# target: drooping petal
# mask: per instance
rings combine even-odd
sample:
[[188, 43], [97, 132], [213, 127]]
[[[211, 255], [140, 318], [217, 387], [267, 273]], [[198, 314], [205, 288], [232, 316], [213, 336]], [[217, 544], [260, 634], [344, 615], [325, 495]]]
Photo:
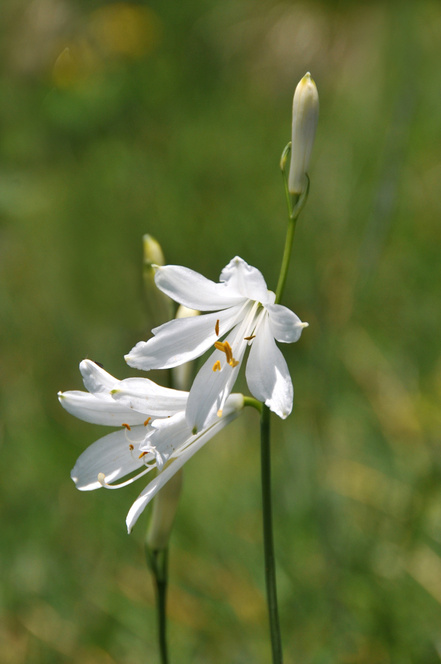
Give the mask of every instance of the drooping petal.
[[[197, 436], [193, 436], [194, 441], [186, 447], [182, 453], [175, 459], [160, 473], [147, 486], [140, 494], [133, 504], [128, 513], [126, 521], [128, 532], [130, 533], [140, 515], [147, 505], [170, 478], [173, 477], [178, 470], [217, 433], [225, 426], [239, 415], [241, 410], [235, 409], [219, 419], [208, 429], [202, 432]], [[243, 398], [241, 394], [242, 400], [243, 404]]]
[[177, 412], [185, 409], [188, 397], [188, 392], [168, 388], [158, 385], [149, 379], [141, 378], [128, 378], [119, 382], [118, 387], [111, 392], [111, 398], [121, 406], [143, 413], [145, 421], [146, 416], [153, 417], [167, 417]]
[[[192, 360], [201, 355], [221, 336], [227, 333], [240, 317], [243, 305], [237, 305], [218, 312], [190, 318], [178, 319], [173, 320], [153, 330], [155, 336], [146, 342], [140, 341], [125, 357], [126, 362], [131, 366], [143, 370], [171, 368]], [[216, 329], [216, 324], [219, 319], [219, 330]]]
[[139, 468], [144, 466], [145, 458], [139, 459], [139, 447], [145, 436], [145, 427], [135, 427], [129, 432], [121, 430], [107, 435], [90, 445], [80, 456], [71, 472], [71, 477], [79, 490], [86, 491], [97, 489], [103, 485], [98, 480], [98, 474], [104, 474], [106, 482], [110, 483], [119, 479]]
[[216, 349], [203, 365], [196, 376], [190, 391], [187, 406], [186, 415], [190, 428], [199, 431], [207, 425], [219, 411], [223, 410], [225, 402], [233, 387], [238, 375], [248, 341], [246, 337], [252, 333], [256, 310], [258, 305], [249, 303], [247, 313], [241, 323], [237, 325], [227, 337], [225, 341], [231, 346], [235, 366], [228, 364], [226, 355], [223, 351]]
[[293, 387], [287, 364], [281, 352], [276, 345], [270, 327], [268, 314], [264, 314], [264, 317], [259, 326], [252, 344], [246, 368], [246, 377], [249, 389], [255, 398], [263, 402], [283, 420], [291, 413], [293, 400]]
[[97, 395], [104, 393], [108, 394], [116, 385], [119, 381], [101, 367], [95, 362], [87, 358], [80, 363], [80, 371], [82, 375], [84, 384], [87, 390], [91, 393]]
[[155, 281], [158, 287], [172, 299], [190, 308], [202, 311], [215, 311], [237, 305], [243, 301], [243, 297], [234, 289], [223, 283], [216, 283], [206, 278], [200, 274], [186, 267], [171, 265], [158, 267], [155, 277]]
[[256, 268], [249, 265], [237, 255], [222, 271], [220, 277], [220, 281], [226, 283], [229, 288], [233, 288], [247, 299], [264, 303], [270, 302], [274, 296], [268, 289], [264, 278], [261, 272]]
[[103, 395], [99, 398], [87, 392], [81, 391], [67, 391], [58, 393], [58, 397], [61, 405], [71, 414], [82, 420], [91, 423], [112, 426], [122, 426], [124, 423], [130, 425], [141, 425], [145, 420], [145, 415], [114, 401], [110, 395]]
[[267, 304], [265, 307], [269, 314], [269, 322], [272, 335], [278, 342], [290, 343], [298, 341], [304, 328], [308, 326], [308, 323], [303, 323], [297, 315], [285, 306], [278, 304]]

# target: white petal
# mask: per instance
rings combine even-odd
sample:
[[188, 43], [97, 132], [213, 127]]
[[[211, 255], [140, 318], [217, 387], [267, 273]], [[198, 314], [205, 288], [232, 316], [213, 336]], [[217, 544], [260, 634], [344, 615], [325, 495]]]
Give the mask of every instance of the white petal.
[[139, 425], [144, 423], [145, 415], [129, 408], [122, 404], [115, 402], [109, 395], [98, 398], [91, 394], [81, 391], [67, 391], [58, 393], [58, 397], [61, 404], [69, 413], [84, 421], [95, 424], [114, 426], [120, 426], [124, 423], [131, 425]]
[[[103, 473], [108, 483], [119, 479], [139, 468], [144, 466], [144, 459], [139, 460], [139, 444], [144, 441], [145, 433], [144, 427], [135, 427], [130, 432], [122, 431], [114, 432], [98, 440], [88, 447], [80, 456], [71, 472], [71, 476], [78, 489], [85, 491], [92, 490], [102, 487], [101, 483], [97, 479], [99, 474]], [[134, 449], [129, 449], [132, 444]]]
[[80, 362], [80, 369], [86, 389], [93, 394], [108, 393], [114, 388], [119, 381], [107, 372], [92, 360], [87, 359]]
[[[131, 366], [143, 370], [171, 368], [192, 360], [201, 355], [221, 336], [227, 333], [240, 317], [243, 306], [239, 305], [218, 312], [190, 318], [172, 320], [153, 330], [154, 336], [146, 342], [139, 342], [125, 357], [126, 362]], [[219, 319], [219, 335], [215, 333], [216, 323]]]
[[223, 417], [218, 419], [209, 429], [204, 431], [199, 435], [194, 437], [194, 442], [185, 448], [181, 455], [171, 462], [156, 478], [151, 481], [134, 502], [128, 513], [126, 521], [129, 534], [140, 515], [147, 505], [164, 485], [201, 447], [225, 426], [239, 415], [240, 410], [236, 409]]
[[158, 267], [155, 276], [155, 282], [160, 289], [174, 300], [190, 308], [202, 311], [215, 311], [233, 306], [243, 301], [243, 297], [234, 289], [223, 283], [216, 283], [206, 278], [193, 270], [180, 266], [167, 265], [162, 267]]
[[122, 406], [139, 412], [144, 414], [144, 421], [146, 416], [155, 417], [167, 417], [185, 409], [188, 397], [188, 392], [163, 387], [148, 379], [140, 378], [129, 378], [120, 381], [117, 388], [112, 390], [111, 397]]
[[229, 287], [234, 289], [248, 299], [264, 303], [272, 301], [273, 295], [268, 289], [264, 278], [261, 272], [256, 268], [249, 265], [237, 255], [222, 271], [220, 277], [220, 281], [226, 283]]
[[270, 329], [269, 321], [267, 314], [259, 326], [251, 347], [246, 369], [246, 377], [249, 388], [254, 397], [263, 402], [283, 420], [291, 413], [293, 400], [293, 388], [287, 364], [281, 352], [276, 345]]
[[[186, 417], [191, 429], [201, 430], [218, 412], [222, 411], [226, 400], [232, 389], [237, 378], [248, 341], [244, 338], [251, 334], [253, 329], [257, 304], [250, 303], [245, 318], [226, 338], [232, 349], [233, 357], [238, 363], [234, 368], [227, 363], [225, 353], [216, 349], [204, 364], [196, 376], [190, 391], [187, 406]], [[213, 371], [213, 367], [219, 361], [222, 370]]]
[[270, 329], [273, 336], [277, 341], [287, 343], [296, 342], [300, 337], [303, 329], [309, 325], [306, 323], [302, 322], [296, 314], [286, 307], [278, 304], [267, 304], [265, 307], [269, 314]]

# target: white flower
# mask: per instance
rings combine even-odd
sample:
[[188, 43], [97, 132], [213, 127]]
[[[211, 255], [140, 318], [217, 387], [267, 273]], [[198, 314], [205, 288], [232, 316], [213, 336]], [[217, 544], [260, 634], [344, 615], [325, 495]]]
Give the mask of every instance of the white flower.
[[[85, 491], [101, 488], [119, 488], [126, 486], [155, 468], [161, 471], [143, 490], [130, 509], [126, 521], [129, 533], [145, 507], [167, 481], [210, 439], [227, 424], [239, 415], [243, 407], [243, 395], [233, 393], [226, 402], [223, 416], [214, 418], [198, 435], [193, 435], [185, 417], [188, 392], [164, 388], [147, 379], [141, 378], [131, 378], [119, 381], [91, 360], [84, 360], [79, 366], [88, 392], [78, 391], [59, 392], [58, 396], [61, 404], [67, 411], [79, 418], [92, 423], [121, 427], [119, 431], [108, 434], [91, 445], [80, 455], [70, 475], [78, 489]], [[136, 471], [141, 471], [120, 483], [113, 483]]]
[[293, 388], [287, 365], [274, 340], [286, 343], [297, 341], [307, 323], [302, 323], [294, 313], [282, 305], [275, 304], [275, 294], [268, 289], [262, 273], [236, 256], [223, 270], [220, 276], [220, 283], [216, 283], [187, 268], [179, 266], [158, 267], [155, 278], [158, 288], [181, 304], [194, 309], [212, 312], [198, 317], [170, 321], [153, 330], [154, 337], [146, 342], [139, 342], [125, 358], [130, 366], [145, 370], [173, 367], [198, 357], [214, 345], [216, 349], [199, 371], [191, 388], [186, 411], [187, 421], [193, 431], [203, 428], [216, 414], [221, 415], [235, 381], [247, 347], [251, 346], [246, 368], [247, 383], [252, 394], [282, 418], [286, 418], [292, 410]]
[[318, 91], [309, 71], [297, 85], [293, 99], [292, 132], [291, 159], [288, 182], [288, 189], [291, 194], [300, 194], [306, 189], [307, 183], [306, 175], [309, 167], [309, 163], [315, 136], [318, 121], [319, 109]]

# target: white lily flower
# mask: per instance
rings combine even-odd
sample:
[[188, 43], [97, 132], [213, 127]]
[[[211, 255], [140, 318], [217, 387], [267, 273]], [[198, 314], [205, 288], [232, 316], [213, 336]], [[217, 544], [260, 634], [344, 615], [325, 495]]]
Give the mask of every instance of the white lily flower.
[[292, 410], [293, 388], [287, 364], [275, 341], [290, 343], [298, 340], [304, 327], [308, 326], [286, 307], [275, 303], [275, 294], [268, 289], [260, 270], [248, 265], [242, 258], [236, 257], [221, 272], [219, 284], [207, 279], [197, 272], [181, 266], [158, 266], [155, 278], [158, 288], [180, 304], [209, 313], [197, 317], [170, 321], [154, 329], [152, 338], [146, 342], [139, 342], [125, 358], [130, 366], [143, 370], [171, 368], [198, 357], [214, 345], [215, 350], [199, 371], [191, 388], [186, 411], [187, 421], [193, 431], [201, 430], [215, 415], [221, 415], [238, 374], [246, 348], [251, 346], [246, 368], [246, 377], [249, 389], [255, 398], [263, 402], [281, 418], [286, 418]]
[[[189, 393], [162, 387], [147, 379], [141, 378], [131, 378], [119, 381], [91, 360], [84, 360], [79, 366], [88, 392], [80, 391], [59, 392], [58, 396], [61, 404], [68, 412], [87, 422], [112, 426], [121, 426], [120, 430], [109, 434], [90, 445], [79, 457], [71, 473], [71, 477], [79, 490], [88, 491], [103, 487], [113, 489], [127, 486], [156, 468], [160, 471], [135, 501], [127, 516], [127, 526], [129, 533], [142, 511], [169, 479], [209, 440], [227, 424], [240, 414], [244, 404], [243, 394], [232, 394], [227, 401], [222, 417], [216, 417], [202, 430], [194, 436], [185, 418], [185, 410]], [[120, 483], [114, 483], [127, 476], [126, 480]]]

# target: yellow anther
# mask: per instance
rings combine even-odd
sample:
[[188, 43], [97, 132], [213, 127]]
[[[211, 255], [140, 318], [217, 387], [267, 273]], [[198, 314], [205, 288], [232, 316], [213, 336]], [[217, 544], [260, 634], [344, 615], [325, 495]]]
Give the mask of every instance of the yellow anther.
[[[225, 353], [228, 364], [232, 367], [236, 367], [239, 363], [238, 361], [234, 359], [232, 349], [228, 341], [223, 342], [215, 342], [214, 345], [216, 349], [221, 351]], [[215, 370], [214, 366], [212, 370]]]
[[221, 409], [217, 411], [217, 415], [218, 417], [222, 417], [223, 411], [222, 409]]
[[217, 360], [213, 366], [213, 371], [220, 371], [221, 369], [221, 365], [219, 360]]
[[215, 332], [218, 337], [219, 335], [219, 322], [220, 324], [219, 318], [216, 322], [215, 327]]
[[122, 425], [120, 425], [130, 431], [131, 429], [130, 425], [126, 423], [122, 423]]
[[145, 425], [143, 426], [147, 426], [151, 420], [153, 418], [149, 417], [148, 417], [143, 424]]
[[254, 339], [256, 335], [250, 335], [252, 336], [245, 337], [244, 340], [250, 341], [250, 340]]
[[132, 451], [134, 450], [134, 445], [132, 444], [129, 445], [129, 450]]
[[145, 451], [143, 451], [139, 456], [138, 458], [140, 459], [149, 453]]

